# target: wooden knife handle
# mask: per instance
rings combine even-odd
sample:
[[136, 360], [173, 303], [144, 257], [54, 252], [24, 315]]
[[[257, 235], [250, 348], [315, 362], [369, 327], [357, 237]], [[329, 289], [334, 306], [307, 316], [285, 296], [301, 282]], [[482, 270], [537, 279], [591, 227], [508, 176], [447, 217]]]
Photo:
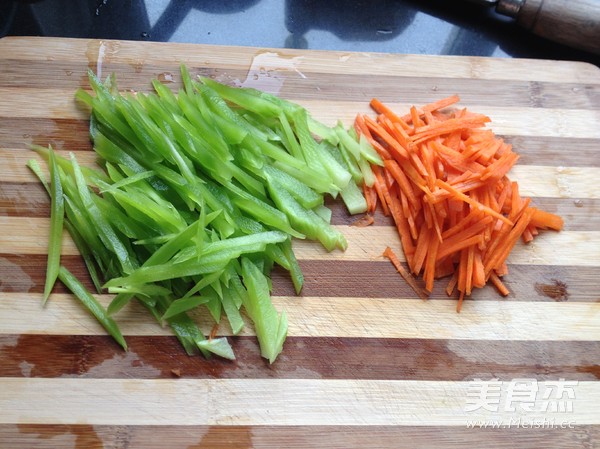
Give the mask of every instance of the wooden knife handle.
[[600, 0], [527, 0], [522, 2], [515, 19], [521, 26], [542, 37], [564, 44], [598, 54], [600, 54]]

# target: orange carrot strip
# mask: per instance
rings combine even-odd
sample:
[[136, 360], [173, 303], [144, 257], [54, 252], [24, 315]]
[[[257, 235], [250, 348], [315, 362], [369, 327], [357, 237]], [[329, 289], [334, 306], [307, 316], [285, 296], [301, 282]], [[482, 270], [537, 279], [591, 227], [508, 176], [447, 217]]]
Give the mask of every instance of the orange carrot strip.
[[360, 129], [360, 133], [365, 136], [373, 147], [384, 160], [393, 158], [392, 157], [389, 152], [377, 141], [373, 137], [365, 122], [364, 116], [358, 114], [355, 119], [355, 125]]
[[529, 224], [531, 217], [535, 211], [535, 208], [526, 207], [526, 209], [516, 222], [514, 226], [496, 250], [492, 257], [488, 261], [485, 265], [486, 274], [488, 274], [495, 268], [503, 263], [521, 235], [524, 230]]
[[414, 151], [414, 145], [411, 140], [409, 135], [405, 129], [398, 123], [393, 123], [391, 126], [391, 133], [398, 141], [401, 145], [409, 151]]
[[[466, 270], [466, 278], [465, 295], [470, 296], [472, 291], [473, 281], [474, 262], [475, 246], [471, 245], [466, 248], [467, 255]], [[483, 236], [478, 236], [481, 237]]]
[[492, 164], [487, 167], [484, 171], [481, 176], [481, 180], [484, 181], [490, 178], [497, 180], [501, 178], [506, 175], [517, 161], [519, 157], [516, 153], [511, 152], [503, 155], [497, 160]]
[[425, 288], [428, 292], [432, 292], [434, 284], [435, 272], [435, 264], [440, 240], [436, 238], [431, 238], [429, 250], [427, 253], [425, 264], [424, 272]]
[[402, 210], [397, 201], [393, 201], [395, 197], [391, 197], [387, 191], [385, 193], [386, 199], [389, 203], [389, 208], [397, 228], [403, 250], [409, 266], [413, 266], [413, 260], [415, 249], [414, 243], [413, 243], [407, 218], [403, 215]]
[[396, 160], [408, 178], [410, 178], [413, 183], [416, 187], [421, 188], [427, 185], [427, 183], [425, 180], [418, 172], [409, 161], [405, 160], [404, 161]]
[[449, 119], [445, 121], [439, 122], [429, 125], [422, 126], [416, 129], [412, 139], [414, 143], [419, 143], [437, 136], [439, 136], [458, 129], [467, 129], [475, 127], [479, 127], [490, 121], [489, 117], [482, 115], [477, 115], [473, 117], [457, 118]]
[[445, 260], [440, 263], [436, 263], [436, 267], [435, 278], [438, 279], [445, 277], [450, 276], [455, 272], [455, 268], [454, 263], [450, 258], [446, 258]]
[[481, 244], [484, 240], [484, 235], [482, 232], [485, 228], [489, 226], [493, 219], [487, 215], [486, 217], [474, 223], [470, 226], [455, 234], [449, 238], [443, 240], [438, 252], [438, 260], [439, 260], [471, 244]]
[[483, 263], [481, 253], [480, 251], [475, 251], [474, 256], [473, 280], [473, 286], [479, 288], [484, 287], [486, 283], [484, 266]]
[[[510, 293], [499, 277], [508, 274], [507, 258], [519, 239], [529, 242], [543, 229], [561, 230], [565, 222], [557, 215], [530, 207], [530, 198], [521, 197], [518, 183], [510, 181], [507, 175], [519, 158], [510, 145], [483, 126], [491, 120], [485, 115], [473, 113], [465, 108], [446, 111], [440, 110], [458, 101], [457, 95], [420, 107], [411, 107], [409, 113], [401, 116], [376, 98], [370, 102], [377, 115], [375, 119], [358, 114], [354, 124], [357, 134], [366, 136], [384, 160], [384, 167], [373, 166], [376, 182], [372, 188], [364, 190], [369, 212], [381, 202], [384, 213], [392, 215], [411, 274], [404, 269], [391, 250], [385, 252], [406, 280], [420, 295], [433, 290], [435, 278], [451, 276], [446, 289], [448, 296], [459, 290], [457, 313], [475, 288], [481, 288], [490, 282], [505, 296]], [[426, 288], [419, 289], [415, 276], [422, 276]]]
[[431, 146], [443, 160], [446, 164], [451, 166], [456, 169], [463, 171], [469, 171], [477, 173], [483, 171], [484, 166], [479, 163], [468, 160], [463, 154], [445, 145], [438, 141], [432, 141]]
[[373, 98], [370, 103], [370, 105], [376, 113], [385, 115], [389, 119], [393, 122], [398, 123], [404, 121], [398, 116], [388, 107], [384, 104], [380, 102], [377, 98]]
[[493, 270], [498, 276], [503, 276], [507, 275], [509, 271], [508, 268], [508, 266], [505, 261], [503, 264], [502, 264], [497, 268]]
[[497, 288], [501, 295], [506, 296], [508, 296], [510, 292], [508, 289], [500, 279], [498, 275], [494, 272], [492, 272], [490, 276], [490, 279], [496, 288]]
[[559, 216], [536, 208], [531, 220], [531, 225], [537, 228], [546, 229], [552, 229], [558, 231], [562, 230], [564, 225], [563, 219]]
[[524, 243], [528, 243], [532, 241], [534, 237], [530, 229], [530, 226], [528, 226], [524, 231], [522, 235], [522, 239]]
[[446, 245], [438, 251], [437, 258], [438, 261], [454, 253], [465, 249], [471, 246], [480, 244], [483, 240], [483, 235], [478, 234], [468, 238], [454, 242], [452, 245]]
[[396, 269], [409, 285], [421, 299], [425, 300], [429, 298], [427, 295], [418, 285], [415, 279], [404, 267], [401, 263], [396, 255], [390, 247], [386, 247], [383, 253], [383, 256], [388, 258], [392, 263]]
[[457, 288], [463, 295], [466, 291], [467, 275], [467, 251], [461, 251], [459, 260], [458, 269], [459, 274]]
[[387, 187], [381, 173], [379, 166], [373, 165], [372, 168], [375, 178], [375, 182], [373, 186], [376, 192], [381, 204], [383, 212], [385, 216], [389, 216], [389, 204], [386, 200], [385, 196], [385, 192], [387, 192]]
[[427, 251], [431, 244], [431, 231], [428, 227], [422, 226], [417, 239], [417, 243], [413, 259], [414, 266], [412, 267], [412, 271], [415, 275], [419, 275], [426, 259]]
[[[445, 230], [442, 235], [442, 239], [446, 240], [462, 231], [472, 225], [472, 222], [482, 220], [490, 216], [485, 216], [479, 211], [475, 210], [471, 210], [469, 213], [463, 216], [455, 223], [451, 226], [447, 225]], [[462, 207], [461, 210], [462, 213]]]
[[[408, 201], [406, 197], [402, 191], [397, 189], [396, 191], [397, 195], [395, 195], [399, 198], [402, 211], [403, 215], [408, 219], [411, 218], [412, 214]], [[417, 236], [413, 231], [411, 227], [411, 234], [412, 238], [416, 240]]]
[[482, 205], [482, 204], [474, 201], [469, 197], [443, 181], [438, 179], [436, 182], [436, 185], [453, 194], [457, 198], [467, 203], [473, 207], [478, 209], [492, 216], [501, 220], [510, 225], [514, 224], [509, 220], [509, 219], [490, 208]]
[[407, 199], [413, 207], [418, 208], [419, 202], [417, 198], [414, 190], [408, 178], [404, 172], [400, 167], [396, 161], [392, 160], [388, 160], [384, 162], [385, 169], [393, 176], [402, 192], [406, 195]]
[[[418, 110], [422, 112], [425, 111], [433, 112], [442, 109], [451, 105], [458, 102], [460, 99], [458, 95], [453, 95], [448, 97], [447, 97], [425, 105], [421, 106]], [[409, 113], [401, 118], [405, 121], [409, 121], [411, 117]]]
[[377, 201], [378, 195], [376, 190], [374, 187], [370, 187], [363, 183], [363, 191], [367, 204], [367, 212], [372, 213], [376, 210], [377, 205]]
[[428, 179], [429, 175], [429, 174], [424, 164], [419, 155], [413, 152], [414, 153], [410, 153], [410, 161], [412, 165], [421, 176], [426, 180]]
[[215, 323], [212, 327], [208, 337], [209, 340], [211, 340], [215, 339], [218, 333], [219, 327], [219, 323]]
[[446, 290], [447, 295], [450, 296], [454, 293], [455, 288], [458, 281], [458, 272], [456, 269], [447, 285]]
[[371, 225], [374, 223], [374, 219], [372, 215], [368, 214], [365, 214], [365, 215], [351, 223], [350, 226], [362, 227], [366, 227]]
[[365, 121], [368, 128], [388, 145], [388, 149], [387, 149], [391, 156], [398, 160], [399, 159], [408, 159], [408, 154], [407, 150], [398, 143], [381, 125], [370, 118], [365, 116]]
[[[497, 253], [498, 252], [498, 248], [506, 244], [509, 234], [514, 228], [514, 226], [503, 223], [501, 227], [498, 231], [494, 232], [486, 250], [486, 253], [484, 259], [484, 264], [487, 267], [491, 260], [495, 257], [499, 257]], [[529, 198], [524, 201], [522, 206], [520, 209], [512, 211], [509, 216], [512, 222], [517, 222], [528, 207], [530, 203], [530, 199]], [[490, 269], [486, 268], [486, 274], [489, 274]]]
[[424, 126], [424, 122], [420, 119], [420, 115], [419, 112], [416, 107], [412, 106], [410, 109], [410, 114], [411, 120], [413, 127], [415, 130], [419, 127], [420, 127]]

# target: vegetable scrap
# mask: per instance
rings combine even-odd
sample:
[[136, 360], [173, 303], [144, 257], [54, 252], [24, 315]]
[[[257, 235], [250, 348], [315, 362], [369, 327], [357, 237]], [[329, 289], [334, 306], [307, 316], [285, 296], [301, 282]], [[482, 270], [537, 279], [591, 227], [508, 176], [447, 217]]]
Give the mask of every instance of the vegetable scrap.
[[[509, 179], [508, 173], [519, 158], [510, 144], [485, 127], [491, 120], [488, 116], [463, 109], [449, 108], [460, 100], [454, 95], [418, 108], [413, 105], [405, 115], [399, 115], [375, 97], [369, 104], [377, 115], [373, 118], [366, 114], [358, 114], [353, 124], [359, 137], [368, 140], [384, 161], [384, 167], [374, 166], [375, 184], [363, 187], [369, 213], [374, 212], [379, 205], [385, 215], [392, 215], [410, 272], [406, 271], [390, 247], [386, 248], [383, 255], [388, 258], [421, 298], [432, 293], [435, 278], [451, 277], [445, 292], [451, 297], [458, 290], [457, 312], [461, 309], [464, 298], [470, 296], [475, 288], [481, 288], [491, 282], [504, 297], [510, 293], [501, 278], [508, 273], [507, 258], [519, 239], [528, 244], [543, 229], [561, 231], [564, 222], [560, 216], [541, 210], [531, 205], [531, 199], [520, 196], [518, 183]], [[415, 279], [421, 275], [426, 286], [421, 289]]]
[[[75, 97], [90, 114], [90, 135], [101, 169], [80, 166], [73, 152], [68, 159], [60, 156], [50, 147], [32, 147], [49, 164], [50, 183], [35, 158], [27, 164], [45, 187], [51, 199], [51, 227], [44, 301], [48, 298], [56, 280], [61, 280], [125, 350], [127, 345], [118, 325], [118, 312], [133, 300], [143, 305], [159, 323], [169, 325], [189, 355], [199, 352], [234, 359], [235, 355], [227, 339], [216, 335], [223, 315], [235, 336], [247, 325], [243, 313], [253, 323], [262, 356], [272, 364], [280, 353], [287, 335], [288, 324], [285, 311], [277, 311], [271, 301], [270, 271], [276, 264], [288, 271], [297, 293], [301, 292], [304, 276], [292, 248], [291, 238], [309, 239], [320, 242], [327, 251], [346, 250], [346, 238], [330, 224], [331, 212], [324, 204], [324, 196], [340, 197], [351, 213], [366, 212], [367, 204], [359, 185], [373, 178], [370, 164], [383, 166], [383, 160], [367, 141], [358, 141], [354, 128], [328, 127], [313, 119], [307, 110], [296, 104], [257, 90], [231, 87], [207, 78], [192, 79], [185, 65], [180, 66], [184, 88], [176, 93], [154, 79], [154, 93], [119, 93], [114, 75], [102, 81], [89, 72], [91, 91], [78, 90]], [[77, 278], [59, 263], [63, 226], [68, 230], [84, 261], [97, 293], [115, 295], [106, 309]], [[216, 323], [207, 337], [196, 323], [203, 314]]]

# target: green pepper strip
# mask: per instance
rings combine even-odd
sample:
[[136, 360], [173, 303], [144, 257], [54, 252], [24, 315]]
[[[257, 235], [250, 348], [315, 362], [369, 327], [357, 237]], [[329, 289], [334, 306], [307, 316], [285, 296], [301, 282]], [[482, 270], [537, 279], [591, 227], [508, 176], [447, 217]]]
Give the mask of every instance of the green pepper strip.
[[52, 290], [57, 278], [60, 265], [60, 261], [65, 208], [64, 203], [63, 190], [58, 166], [56, 162], [54, 151], [49, 147], [49, 162], [51, 185], [48, 184], [36, 160], [30, 160], [28, 163], [29, 168], [37, 175], [49, 194], [51, 199], [50, 232], [45, 286], [43, 296], [43, 303], [46, 302]]
[[58, 277], [65, 285], [97, 319], [98, 321], [117, 342], [127, 351], [127, 344], [117, 324], [107, 313], [103, 306], [96, 299], [74, 275], [63, 266], [59, 266]]
[[262, 272], [250, 259], [242, 257], [242, 271], [243, 281], [249, 294], [244, 298], [245, 302], [244, 305], [247, 312], [254, 323], [258, 340], [261, 350], [261, 355], [266, 358], [272, 363], [281, 351], [285, 337], [287, 333], [287, 320], [285, 311], [279, 316], [270, 299], [269, 285], [267, 278]]
[[197, 295], [193, 295], [188, 297], [180, 298], [172, 302], [171, 304], [162, 316], [162, 320], [167, 320], [175, 316], [192, 309], [200, 305], [205, 304], [210, 300], [207, 296]]

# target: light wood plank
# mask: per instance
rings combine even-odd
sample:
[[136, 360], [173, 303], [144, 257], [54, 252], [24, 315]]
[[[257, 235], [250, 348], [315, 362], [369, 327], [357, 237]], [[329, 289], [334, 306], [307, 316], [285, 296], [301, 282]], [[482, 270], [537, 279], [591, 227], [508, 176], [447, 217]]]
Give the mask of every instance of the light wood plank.
[[[542, 406], [541, 393], [532, 412], [523, 411], [511, 412], [503, 409], [511, 382], [503, 382], [501, 386], [501, 404], [497, 413], [479, 410], [469, 411], [467, 406], [468, 394], [478, 387], [475, 381], [452, 382], [434, 381], [344, 380], [278, 379], [233, 379], [165, 380], [2, 378], [0, 382], [0, 423], [124, 425], [217, 425], [221, 426], [240, 425], [431, 425], [466, 426], [469, 422], [498, 419], [503, 422], [551, 419], [579, 425], [600, 424], [600, 416], [597, 412], [597, 405], [600, 400], [600, 382], [580, 382], [570, 387], [575, 394], [572, 413], [536, 411]], [[542, 392], [556, 387], [550, 382], [539, 382], [537, 386]]]
[[[524, 165], [517, 163], [509, 173], [510, 179], [519, 182], [520, 193], [525, 196], [535, 197], [580, 198], [590, 198], [595, 199], [600, 198], [600, 191], [597, 187], [597, 181], [600, 177], [600, 167], [589, 166], [583, 167], [532, 165]], [[46, 165], [34, 152], [15, 148], [0, 148], [0, 162], [5, 169], [5, 173], [0, 181], [9, 182], [37, 182], [37, 179], [26, 166], [28, 160], [33, 158], [39, 160], [41, 166], [45, 169]], [[97, 155], [90, 151], [79, 151], [75, 153], [79, 164], [97, 168], [95, 162]], [[64, 149], [57, 149], [57, 153], [65, 157], [69, 158], [69, 148]]]
[[216, 46], [199, 44], [132, 42], [108, 40], [35, 38], [27, 37], [11, 37], [0, 40], [0, 58], [19, 60], [26, 64], [28, 60], [69, 61], [80, 63], [83, 59], [96, 69], [98, 58], [105, 64], [111, 63], [142, 64], [147, 61], [156, 64], [164, 63], [177, 67], [182, 61], [191, 66], [219, 67], [225, 69], [231, 68], [250, 67], [254, 58], [267, 52], [276, 54], [280, 58], [286, 60], [294, 59], [295, 68], [302, 72], [341, 73], [363, 75], [367, 66], [370, 74], [396, 74], [400, 78], [404, 76], [414, 76], [438, 78], [467, 78], [501, 80], [538, 81], [562, 83], [566, 80], [600, 85], [600, 73], [594, 65], [580, 62], [540, 60], [517, 59], [462, 56], [431, 56], [427, 55], [354, 52], [268, 48], [257, 48], [237, 46]]
[[[48, 177], [48, 172], [47, 165], [44, 160], [33, 151], [31, 151], [27, 148], [0, 148], [0, 164], [2, 164], [3, 170], [1, 182], [31, 183], [39, 183], [38, 179], [26, 165], [31, 158], [37, 160], [40, 166]], [[98, 157], [96, 153], [92, 151], [78, 151], [74, 153], [79, 164], [95, 168], [99, 168], [95, 162]], [[59, 155], [68, 158], [70, 153], [69, 149], [64, 149], [54, 148]]]
[[[597, 125], [600, 121], [600, 111], [575, 109], [525, 108], [479, 106], [475, 104], [460, 104], [474, 112], [483, 113], [489, 116], [493, 121], [488, 126], [498, 134], [520, 136], [536, 136], [582, 138], [600, 138], [600, 129]], [[36, 89], [32, 92], [22, 88], [0, 87], [0, 116], [38, 118], [51, 117], [69, 119], [87, 119], [87, 114], [75, 103], [73, 91], [48, 88], [44, 89]], [[331, 126], [335, 125], [339, 119], [349, 125], [358, 113], [373, 114], [368, 104], [370, 98], [367, 88], [365, 92], [365, 101], [328, 101], [290, 98], [308, 109], [315, 118]], [[400, 113], [409, 109], [411, 105], [402, 103], [388, 103], [389, 106]]]
[[[313, 337], [405, 338], [476, 340], [511, 340], [544, 341], [561, 340], [592, 341], [600, 340], [600, 303], [536, 302], [518, 301], [508, 302], [479, 300], [467, 301], [463, 306], [461, 313], [456, 313], [456, 301], [424, 301], [419, 299], [383, 298], [305, 297], [275, 296], [272, 301], [277, 309], [286, 311], [289, 323], [289, 336]], [[53, 294], [44, 308], [42, 307], [41, 294], [0, 293], [0, 334], [106, 335], [106, 333], [70, 294]], [[143, 307], [133, 303], [114, 316], [125, 335], [172, 335], [170, 329], [160, 327]], [[193, 313], [207, 335], [214, 322], [203, 312], [198, 310]], [[222, 322], [219, 333], [224, 335], [232, 334], [226, 322]], [[110, 302], [111, 295], [99, 295], [97, 299], [106, 305]], [[247, 325], [240, 335], [253, 335], [252, 325]]]
[[[458, 106], [466, 107], [473, 112], [485, 114], [493, 120], [487, 126], [497, 134], [516, 136], [535, 136], [581, 138], [600, 138], [600, 130], [597, 125], [600, 121], [600, 111], [573, 109], [527, 108], [496, 107], [487, 105], [467, 104], [462, 103]], [[351, 124], [357, 113], [373, 114], [368, 105], [369, 97], [364, 102], [344, 101], [330, 101], [324, 102], [316, 100], [295, 100], [309, 110], [313, 116], [327, 124], [332, 125], [341, 119], [344, 123]], [[408, 112], [411, 104], [386, 102], [386, 104], [394, 110], [401, 114]]]
[[[56, 118], [63, 118], [85, 120], [89, 118], [89, 114], [82, 110], [75, 102], [75, 89], [69, 91], [53, 89], [52, 87], [32, 89], [5, 87], [0, 87], [0, 98], [2, 98], [2, 102], [0, 102], [0, 116], [11, 117]], [[35, 132], [35, 130], [25, 130], [24, 132]]]
[[517, 163], [508, 174], [510, 179], [519, 183], [519, 189], [522, 195], [532, 197], [575, 198], [600, 198], [600, 189], [597, 184], [600, 174], [600, 167], [570, 167], [560, 166], [554, 167], [539, 165], [525, 165]]
[[[518, 243], [509, 256], [508, 264], [531, 264], [585, 266], [600, 266], [600, 231], [544, 231], [529, 244]], [[362, 261], [383, 260], [382, 253], [386, 246], [392, 247], [403, 261], [396, 229], [390, 226], [361, 227], [342, 225], [335, 225], [337, 229], [344, 234], [348, 242], [348, 248], [344, 252], [337, 250], [328, 253], [319, 243], [306, 240], [294, 240], [294, 249], [299, 260], [343, 260], [347, 261], [358, 260]], [[8, 254], [46, 254], [50, 222], [48, 218], [12, 217], [0, 216], [0, 252]], [[77, 255], [78, 250], [65, 230], [63, 241], [62, 255]]]
[[[543, 231], [529, 245], [518, 242], [508, 258], [508, 264], [524, 264], [595, 266], [600, 266], [600, 233], [595, 231]], [[321, 246], [313, 242], [298, 240], [294, 240], [294, 247], [298, 259], [325, 260], [384, 260], [382, 254], [386, 246], [390, 246], [397, 254], [401, 261], [405, 260], [401, 250], [396, 230], [392, 227], [370, 227], [336, 226], [346, 237], [348, 241], [348, 247], [345, 252], [337, 251], [328, 252]]]

